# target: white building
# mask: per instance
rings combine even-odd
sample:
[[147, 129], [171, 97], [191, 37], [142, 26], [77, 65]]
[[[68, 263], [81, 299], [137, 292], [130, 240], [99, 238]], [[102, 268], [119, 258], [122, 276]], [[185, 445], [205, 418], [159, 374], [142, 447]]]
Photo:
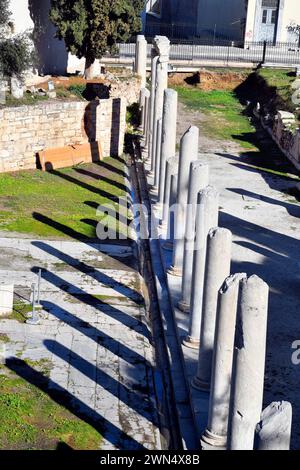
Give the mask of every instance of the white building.
[[10, 11], [13, 13], [11, 18], [14, 25], [14, 33], [18, 34], [28, 30], [33, 32], [34, 43], [39, 62], [37, 71], [41, 74], [51, 73], [56, 74], [62, 74], [66, 72], [68, 65], [68, 53], [66, 50], [64, 42], [55, 38], [55, 29], [49, 19], [50, 0], [10, 0]]
[[295, 30], [295, 26], [300, 25], [300, 0], [248, 0], [248, 5], [246, 26], [245, 35], [245, 41], [270, 41], [274, 43], [287, 42], [299, 42], [299, 33]]
[[146, 31], [150, 34], [166, 34], [175, 38], [188, 38], [197, 37], [204, 40], [216, 39], [242, 42], [247, 41], [294, 42], [299, 38], [299, 34], [293, 30], [293, 26], [300, 25], [300, 0], [148, 0], [146, 10]]

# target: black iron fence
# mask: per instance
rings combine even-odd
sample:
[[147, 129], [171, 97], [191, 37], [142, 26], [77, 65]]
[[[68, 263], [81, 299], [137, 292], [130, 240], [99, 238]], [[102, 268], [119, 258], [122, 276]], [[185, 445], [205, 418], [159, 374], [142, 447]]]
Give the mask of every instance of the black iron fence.
[[[243, 44], [243, 46], [237, 45], [233, 42], [226, 45], [201, 45], [194, 41], [186, 40], [182, 40], [180, 44], [174, 43], [171, 45], [170, 56], [170, 63], [178, 62], [193, 63], [208, 61], [218, 61], [226, 64], [232, 62], [247, 63], [256, 65], [261, 64], [272, 64], [286, 66], [300, 66], [300, 47], [294, 43], [278, 43], [276, 44], [264, 42], [251, 42]], [[135, 56], [135, 43], [119, 44], [116, 56], [120, 59], [133, 59]], [[151, 54], [151, 44], [148, 45], [148, 57], [150, 60]]]

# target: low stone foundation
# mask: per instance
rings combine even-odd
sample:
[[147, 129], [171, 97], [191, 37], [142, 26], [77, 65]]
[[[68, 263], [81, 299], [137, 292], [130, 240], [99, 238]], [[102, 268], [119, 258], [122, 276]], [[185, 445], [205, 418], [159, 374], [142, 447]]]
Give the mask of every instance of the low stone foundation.
[[294, 114], [282, 111], [279, 111], [275, 119], [273, 130], [273, 137], [276, 141], [282, 150], [286, 155], [299, 170], [300, 168], [300, 133], [299, 128], [296, 124], [296, 119]]
[[126, 99], [116, 99], [99, 100], [90, 102], [82, 101], [61, 102], [47, 101], [34, 106], [26, 106], [10, 108], [8, 107], [0, 110], [0, 172], [15, 171], [23, 169], [36, 169], [36, 154], [45, 149], [98, 141], [101, 145], [104, 156], [120, 156], [123, 152], [125, 131], [126, 127]]
[[260, 120], [263, 126], [268, 132], [272, 138], [286, 156], [297, 169], [300, 170], [300, 130], [297, 124], [295, 115], [292, 113], [284, 111], [278, 111], [275, 117], [271, 120], [261, 114], [257, 109], [254, 113], [256, 117]]

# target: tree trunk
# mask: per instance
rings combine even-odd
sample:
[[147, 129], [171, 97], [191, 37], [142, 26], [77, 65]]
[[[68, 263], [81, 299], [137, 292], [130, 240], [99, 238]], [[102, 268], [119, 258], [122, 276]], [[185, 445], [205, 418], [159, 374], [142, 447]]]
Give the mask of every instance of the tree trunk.
[[85, 70], [84, 75], [85, 79], [90, 80], [94, 78], [94, 77], [95, 59], [92, 59], [88, 57], [86, 57]]

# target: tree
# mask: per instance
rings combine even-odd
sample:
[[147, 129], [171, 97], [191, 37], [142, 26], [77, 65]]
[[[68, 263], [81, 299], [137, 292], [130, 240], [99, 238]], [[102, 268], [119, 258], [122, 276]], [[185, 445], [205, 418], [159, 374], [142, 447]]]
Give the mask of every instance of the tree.
[[28, 70], [33, 65], [34, 59], [34, 55], [28, 33], [25, 33], [16, 35], [12, 35], [13, 29], [13, 24], [10, 19], [12, 14], [9, 10], [9, 0], [0, 0], [0, 73], [7, 78], [15, 77], [21, 80], [24, 72]]
[[84, 57], [86, 60], [85, 73], [85, 78], [91, 78], [92, 67], [96, 59], [101, 59], [106, 52], [113, 51], [118, 41], [122, 42], [126, 41], [135, 33], [141, 30], [141, 13], [145, 4], [145, 0], [51, 0], [50, 18], [57, 29], [57, 37], [64, 40], [68, 51], [80, 58]]
[[33, 64], [35, 58], [32, 50], [32, 46], [28, 35], [26, 33], [13, 36], [15, 37], [4, 39], [0, 41], [0, 70], [3, 76], [10, 78], [14, 76], [22, 81], [23, 73], [29, 69]]
[[290, 22], [292, 23], [288, 26], [287, 27], [288, 32], [292, 34], [296, 39], [298, 41], [298, 45], [300, 48], [300, 25], [299, 25], [294, 22]]
[[9, 10], [9, 0], [0, 0], [0, 36], [3, 37], [3, 36], [9, 27], [10, 25], [10, 16], [11, 14]]

